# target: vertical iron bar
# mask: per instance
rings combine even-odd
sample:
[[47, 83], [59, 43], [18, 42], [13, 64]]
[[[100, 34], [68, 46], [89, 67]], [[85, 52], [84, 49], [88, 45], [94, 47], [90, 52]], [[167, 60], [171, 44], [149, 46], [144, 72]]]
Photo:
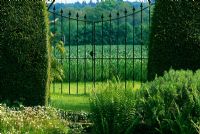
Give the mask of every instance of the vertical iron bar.
[[86, 18], [86, 14], [84, 17], [84, 41], [85, 45], [84, 50], [84, 66], [85, 64], [84, 69], [84, 94], [86, 94], [86, 66], [87, 68], [86, 63], [86, 44], [87, 46], [86, 39], [86, 29], [87, 25]]
[[94, 21], [94, 55], [93, 53], [94, 61], [94, 87], [95, 89], [96, 81], [96, 39], [95, 41], [96, 35], [96, 28], [95, 24], [96, 24]]
[[[147, 50], [149, 53], [148, 49], [149, 50], [150, 36], [151, 28], [151, 0], [148, 0], [149, 4], [149, 41], [147, 46]], [[146, 62], [148, 63], [148, 58]], [[146, 77], [148, 73], [147, 71], [146, 75]], [[147, 70], [148, 72], [148, 69]]]
[[135, 60], [135, 55], [134, 57], [135, 53], [135, 47], [134, 49], [135, 41], [134, 43], [135, 39], [135, 8], [133, 7], [132, 11], [133, 9], [133, 19], [132, 17], [133, 21], [133, 25], [132, 23], [133, 27], [133, 89], [135, 85], [134, 86], [135, 78], [135, 64], [134, 66]]
[[101, 43], [102, 47], [101, 50], [102, 48], [101, 56], [102, 60], [101, 58], [101, 80], [103, 84], [103, 73], [104, 69], [103, 65], [103, 61], [104, 47], [104, 34], [103, 36], [104, 30], [104, 19], [103, 21], [104, 18], [103, 13], [101, 17], [102, 21], [101, 34]]
[[151, 24], [151, 0], [148, 0], [149, 4], [149, 30], [150, 32]]
[[143, 8], [143, 4], [141, 2], [140, 8], [141, 6], [141, 86], [142, 84], [142, 80], [143, 74], [142, 70], [143, 72], [143, 66], [142, 64], [143, 60], [142, 62], [143, 54], [143, 10], [142, 12]]
[[117, 74], [119, 77], [119, 12], [117, 12]]
[[78, 54], [79, 46], [78, 48], [79, 42], [79, 32], [78, 34], [79, 30], [79, 22], [78, 17], [79, 19], [79, 15], [78, 12], [76, 16], [77, 22], [77, 33], [76, 38], [77, 52], [77, 61], [76, 65], [77, 63], [76, 70], [77, 68], [76, 72], [77, 71], [76, 75], [77, 85], [77, 89], [76, 93], [78, 94], [78, 85], [79, 79], [78, 81], [79, 76], [78, 78], [78, 72], [79, 58], [79, 52]]
[[92, 52], [91, 50], [90, 54], [92, 57], [92, 76], [93, 88], [94, 90], [94, 22], [92, 22], [92, 44], [91, 42], [92, 48]]
[[68, 28], [69, 31], [68, 32], [69, 36], [68, 34], [69, 48], [69, 60], [68, 58], [69, 62], [69, 65], [68, 63], [69, 69], [68, 67], [69, 76], [68, 74], [69, 79], [68, 77], [69, 90], [69, 94], [71, 94], [71, 88], [70, 86], [71, 82], [70, 84], [71, 74], [71, 36], [70, 38], [71, 30], [71, 21], [70, 23], [71, 19], [70, 16], [71, 18], [71, 14], [70, 10], [68, 16], [69, 14], [69, 30]]
[[[56, 33], [55, 24], [55, 18], [56, 20], [55, 15], [55, 13], [56, 9], [54, 4], [53, 13], [54, 23], [53, 21], [54, 28], [54, 32], [53, 30], [54, 38], [53, 42], [54, 44], [53, 43], [54, 50], [54, 58], [56, 56], [55, 47], [55, 37]], [[55, 93], [55, 80], [53, 80], [53, 93]]]
[[110, 45], [109, 50], [109, 80], [111, 80], [111, 58], [112, 46], [111, 48], [112, 42], [112, 19], [111, 21], [112, 17], [112, 15], [110, 12], [109, 19], [109, 23], [110, 21], [109, 26], [110, 24], [109, 29], [110, 27], [109, 32], [109, 47]]
[[[61, 14], [61, 40], [63, 43], [63, 12], [62, 7], [60, 12]], [[61, 80], [61, 95], [63, 92], [63, 82]], [[61, 65], [63, 65], [63, 57], [61, 53]]]
[[125, 14], [125, 90], [127, 87], [127, 10], [126, 8], [124, 12]]

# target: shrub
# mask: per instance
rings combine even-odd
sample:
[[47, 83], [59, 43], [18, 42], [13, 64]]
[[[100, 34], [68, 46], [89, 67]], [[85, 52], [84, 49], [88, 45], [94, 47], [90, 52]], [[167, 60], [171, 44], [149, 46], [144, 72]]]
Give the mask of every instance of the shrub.
[[200, 121], [200, 70], [195, 72], [182, 70], [178, 71], [170, 70], [168, 73], [166, 72], [163, 77], [157, 77], [154, 81], [147, 83], [143, 84], [140, 90], [136, 90], [134, 94], [131, 90], [125, 90], [118, 84], [103, 85], [100, 92], [92, 96], [91, 103], [92, 120], [93, 120], [96, 133], [111, 134], [117, 134], [121, 133], [132, 134], [152, 134], [161, 133], [166, 134], [170, 133], [177, 134], [195, 134], [199, 133], [200, 129], [199, 125]]
[[[50, 76], [50, 81], [51, 83], [57, 81], [63, 81], [63, 80], [65, 76], [64, 77], [63, 61], [59, 61], [56, 57], [54, 53], [58, 53], [59, 57], [63, 58], [65, 53], [65, 49], [64, 44], [62, 41], [59, 41], [55, 46], [55, 48], [53, 47], [50, 48], [51, 54], [51, 61]], [[52, 39], [53, 38], [53, 34], [51, 34]]]
[[55, 109], [48, 107], [21, 107], [17, 109], [15, 108], [11, 108], [7, 107], [4, 105], [0, 104], [0, 133], [4, 133], [8, 134], [11, 133], [20, 134], [24, 133], [35, 134], [67, 134], [68, 128], [65, 126], [67, 126], [67, 122], [61, 119], [58, 113]]
[[115, 134], [126, 133], [130, 133], [132, 129], [133, 122], [135, 119], [135, 109], [134, 107], [135, 101], [133, 92], [130, 89], [124, 90], [121, 87], [125, 85], [120, 85], [119, 83], [115, 83], [113, 84], [111, 83], [107, 85], [102, 85], [102, 88], [98, 94], [98, 92], [93, 94], [93, 96], [91, 96], [91, 119], [94, 123], [94, 129], [95, 133], [100, 134]]
[[153, 81], [144, 85], [137, 95], [136, 112], [137, 110], [136, 116], [139, 117], [139, 121], [135, 126], [135, 132], [145, 133], [172, 133], [191, 134], [196, 134], [199, 130], [200, 112], [200, 70], [195, 73], [191, 71], [178, 71], [170, 70], [169, 73], [165, 73], [163, 77], [158, 77]]
[[47, 104], [48, 99], [49, 95], [48, 89], [49, 77], [49, 65], [48, 32], [47, 11], [45, 2], [40, 0], [35, 1], [21, 0], [17, 0], [13, 1], [1, 1], [1, 19], [0, 23], [1, 27], [0, 38], [0, 94], [0, 101], [8, 100], [11, 104], [16, 101], [22, 102], [25, 105], [31, 106], [32, 105], [43, 105]]
[[171, 68], [178, 70], [181, 69], [189, 69], [194, 71], [200, 68], [200, 37], [200, 27], [199, 22], [200, 18], [199, 14], [200, 10], [200, 1], [198, 0], [157, 0], [155, 5], [154, 12], [152, 20], [152, 28], [150, 38], [149, 52], [148, 71], [148, 80], [154, 80], [156, 73], [158, 76], [162, 76], [165, 70], [169, 70]]

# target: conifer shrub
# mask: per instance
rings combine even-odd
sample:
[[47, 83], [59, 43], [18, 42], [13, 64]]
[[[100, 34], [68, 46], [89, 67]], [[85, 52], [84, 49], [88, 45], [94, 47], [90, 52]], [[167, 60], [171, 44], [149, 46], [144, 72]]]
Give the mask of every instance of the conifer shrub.
[[49, 64], [48, 31], [48, 22], [46, 5], [44, 1], [39, 0], [35, 1], [23, 0], [16, 0], [12, 1], [1, 1], [1, 5], [0, 36], [0, 101], [5, 101], [5, 100], [11, 104], [13, 103], [20, 102], [24, 105], [32, 106], [33, 105], [43, 105], [47, 104], [49, 94], [48, 90], [49, 76]]
[[161, 76], [163, 75], [164, 71], [168, 71], [171, 67], [176, 70], [183, 69], [187, 70], [187, 69], [195, 71], [200, 68], [200, 24], [199, 26], [200, 16], [199, 14], [200, 10], [200, 0], [157, 0], [155, 6], [152, 21], [152, 26], [150, 38], [149, 52], [148, 71], [148, 80], [153, 80], [156, 75]]

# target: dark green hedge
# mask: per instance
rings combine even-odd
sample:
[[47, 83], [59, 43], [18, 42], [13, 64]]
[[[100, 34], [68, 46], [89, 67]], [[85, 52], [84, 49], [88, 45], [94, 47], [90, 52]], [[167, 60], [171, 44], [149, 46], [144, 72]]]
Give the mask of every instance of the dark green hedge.
[[25, 0], [15, 0], [13, 1], [2, 1], [0, 6], [1, 10], [0, 29], [1, 30], [0, 35], [0, 86], [0, 101], [8, 101], [12, 103], [21, 102], [25, 105], [31, 106], [34, 105], [43, 105], [47, 104], [49, 94], [48, 90], [49, 76], [49, 63], [48, 32], [47, 9], [44, 1], [38, 0], [33, 1]]
[[152, 28], [150, 40], [149, 52], [148, 75], [148, 79], [150, 80], [154, 79], [156, 74], [159, 76], [162, 75], [165, 70], [169, 70], [170, 68], [177, 69], [189, 69], [194, 71], [200, 68], [200, 0], [157, 0], [156, 3], [152, 20]]

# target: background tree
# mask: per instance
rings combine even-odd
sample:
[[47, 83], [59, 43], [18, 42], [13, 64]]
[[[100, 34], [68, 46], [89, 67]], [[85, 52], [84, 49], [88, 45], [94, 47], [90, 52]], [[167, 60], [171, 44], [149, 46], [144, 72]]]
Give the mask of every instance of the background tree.
[[[81, 4], [78, 6], [71, 7], [71, 5], [65, 4], [66, 5], [57, 4], [55, 5], [56, 9], [56, 14], [60, 14], [61, 7], [62, 8], [64, 12], [64, 16], [68, 16], [69, 11], [72, 13], [71, 17], [76, 18], [77, 11], [79, 15], [79, 19], [84, 19], [85, 14], [87, 16], [87, 20], [92, 20], [96, 21], [101, 20], [102, 13], [104, 16], [104, 20], [109, 20], [109, 16], [110, 12], [112, 14], [112, 18], [117, 18], [117, 13], [119, 10], [120, 16], [120, 17], [125, 15], [123, 10], [127, 9], [128, 13], [126, 14], [132, 14], [132, 10], [133, 6], [137, 9], [135, 11], [140, 10], [140, 2], [136, 2], [132, 3], [123, 1], [108, 0], [95, 4], [95, 8], [93, 5], [81, 6]], [[79, 29], [80, 35], [79, 33], [80, 44], [86, 44], [91, 42], [92, 25], [91, 23], [87, 23], [87, 29], [85, 42], [83, 42], [84, 34], [84, 23], [80, 22], [79, 23]], [[143, 13], [143, 36], [144, 44], [148, 46], [149, 32], [149, 22], [148, 18], [149, 18], [148, 10], [144, 10]], [[140, 44], [140, 36], [141, 32], [140, 27], [140, 13], [135, 14], [135, 44]], [[77, 21], [76, 20], [72, 20], [70, 21], [71, 29], [71, 45], [76, 45], [76, 25]], [[133, 20], [132, 22], [132, 16], [128, 16], [130, 17], [127, 17], [128, 33], [128, 45], [132, 45], [132, 34], [133, 36], [132, 29]], [[104, 41], [105, 45], [109, 44], [109, 40], [108, 38], [110, 33], [109, 29], [109, 21], [105, 22], [104, 23]], [[120, 29], [119, 42], [120, 44], [124, 44], [124, 31], [125, 33], [124, 26], [124, 19], [120, 19]], [[61, 27], [61, 18], [58, 16], [56, 16], [57, 21], [56, 22], [56, 35], [57, 41], [58, 43], [60, 39]], [[63, 30], [65, 37], [69, 36], [68, 27], [69, 29], [69, 25], [68, 19], [63, 19]], [[96, 43], [97, 45], [101, 44], [101, 40], [97, 40], [100, 36], [101, 30], [101, 23], [96, 23], [96, 28], [97, 38]], [[113, 21], [112, 22], [112, 27], [113, 37], [111, 38], [115, 39], [117, 32], [117, 20]], [[50, 30], [53, 31], [54, 27], [53, 22], [50, 26]], [[52, 23], [53, 21], [53, 14], [50, 14], [50, 19]], [[144, 7], [148, 6], [148, 3], [143, 3]]]

